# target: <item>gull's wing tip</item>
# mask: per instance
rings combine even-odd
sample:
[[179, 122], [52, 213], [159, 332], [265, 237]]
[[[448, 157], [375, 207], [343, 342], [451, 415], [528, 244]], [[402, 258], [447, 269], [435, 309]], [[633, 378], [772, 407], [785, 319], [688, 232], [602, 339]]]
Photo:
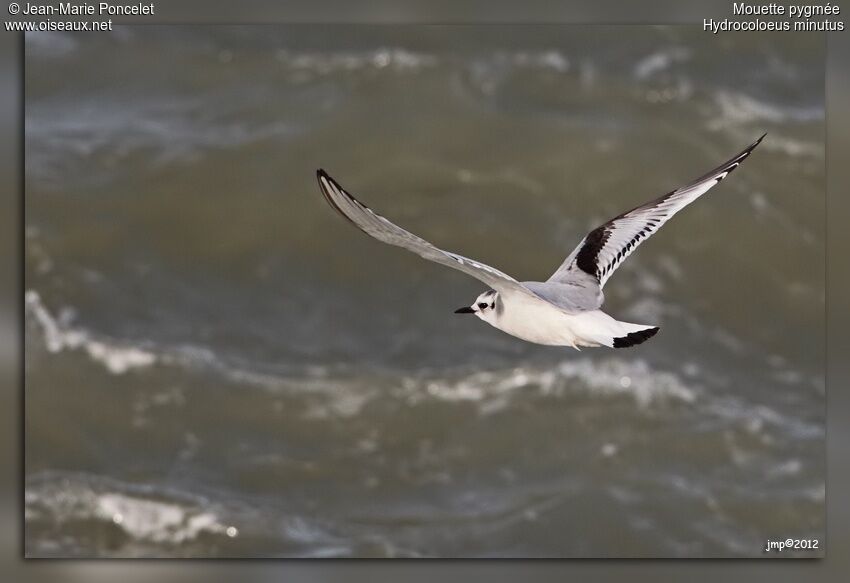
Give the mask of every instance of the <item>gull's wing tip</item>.
[[328, 204], [365, 234], [381, 242], [406, 249], [425, 259], [463, 272], [494, 288], [509, 289], [537, 298], [535, 294], [514, 279], [498, 270], [477, 261], [439, 249], [427, 241], [409, 232], [376, 213], [343, 188], [322, 168], [316, 168], [316, 174], [321, 192]]
[[[317, 180], [323, 192], [327, 194], [328, 187], [337, 189], [343, 191], [342, 186], [322, 168], [318, 168], [316, 171]], [[351, 196], [346, 193], [347, 196]]]
[[765, 132], [742, 151], [736, 159], [732, 159], [739, 162], [751, 154], [754, 149], [759, 145], [766, 136], [768, 132]]

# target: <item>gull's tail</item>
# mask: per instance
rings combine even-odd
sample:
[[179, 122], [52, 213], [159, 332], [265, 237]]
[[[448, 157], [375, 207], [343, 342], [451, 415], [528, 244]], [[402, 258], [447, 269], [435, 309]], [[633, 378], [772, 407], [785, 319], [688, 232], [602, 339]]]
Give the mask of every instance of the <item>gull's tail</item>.
[[615, 348], [624, 348], [634, 346], [642, 343], [654, 336], [658, 331], [660, 327], [619, 321], [599, 309], [586, 312], [582, 312], [574, 316], [572, 322], [573, 328], [578, 340], [577, 344], [584, 346], [605, 346]]
[[655, 326], [649, 326], [634, 324], [623, 322], [617, 322], [623, 327], [626, 332], [623, 336], [613, 337], [612, 346], [615, 348], [624, 348], [634, 346], [642, 343], [654, 336], [659, 331], [659, 327]]

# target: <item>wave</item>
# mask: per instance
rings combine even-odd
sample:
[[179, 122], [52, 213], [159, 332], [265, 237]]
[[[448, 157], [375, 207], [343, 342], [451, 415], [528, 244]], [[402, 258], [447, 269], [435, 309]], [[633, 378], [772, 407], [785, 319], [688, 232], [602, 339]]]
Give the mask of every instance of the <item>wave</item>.
[[777, 124], [787, 122], [807, 122], [823, 120], [825, 114], [823, 106], [785, 106], [769, 103], [743, 93], [726, 90], [719, 90], [714, 95], [714, 100], [720, 111], [721, 119], [717, 122], [731, 125], [737, 123], [759, 122], [763, 121]]
[[298, 122], [232, 119], [233, 109], [241, 106], [234, 102], [228, 103], [226, 96], [209, 96], [201, 99], [183, 99], [165, 96], [162, 100], [149, 99], [142, 102], [126, 99], [119, 104], [81, 106], [70, 116], [66, 107], [54, 107], [49, 104], [40, 104], [28, 109], [26, 120], [27, 175], [57, 180], [76, 170], [77, 161], [101, 155], [108, 156], [110, 167], [140, 152], [151, 152], [150, 163], [154, 166], [165, 166], [173, 163], [194, 161], [205, 151], [238, 149], [266, 139], [293, 137], [301, 131]]
[[[435, 370], [428, 368], [410, 371], [370, 367], [366, 370], [352, 365], [290, 365], [279, 371], [267, 370], [261, 365], [235, 362], [207, 347], [186, 345], [158, 346], [153, 343], [134, 343], [98, 335], [51, 314], [36, 290], [28, 290], [24, 296], [27, 321], [41, 338], [47, 352], [80, 351], [111, 374], [120, 375], [156, 365], [209, 373], [237, 386], [251, 387], [276, 393], [309, 395], [310, 406], [304, 411], [305, 418], [320, 419], [355, 417], [372, 401], [387, 395], [411, 405], [425, 401], [466, 402], [475, 404], [480, 414], [491, 414], [508, 406], [514, 396], [530, 392], [545, 396], [581, 395], [593, 399], [629, 396], [643, 410], [670, 403], [692, 406], [698, 402], [704, 389], [696, 379], [704, 375], [690, 363], [684, 363], [680, 372], [659, 368], [644, 358], [600, 355], [575, 357], [552, 363], [519, 365], [509, 368], [470, 372], [456, 369]], [[785, 361], [767, 358], [769, 378], [787, 385], [798, 386], [809, 381], [809, 377], [788, 367]], [[666, 312], [650, 299], [635, 303], [630, 315]], [[726, 418], [730, 411], [716, 395], [707, 409]], [[740, 401], [734, 407], [742, 414], [753, 408]], [[714, 331], [718, 342], [729, 341], [723, 331]], [[754, 416], [761, 416], [766, 408], [759, 406]], [[813, 379], [815, 390], [822, 394], [822, 387]], [[776, 422], [782, 425], [794, 423], [784, 418]], [[736, 344], [733, 353], [741, 352]]]
[[[771, 137], [763, 142], [763, 147], [768, 150], [780, 151], [790, 156], [802, 156], [822, 158], [824, 154], [823, 144], [790, 137], [782, 128], [788, 124], [809, 124], [822, 121], [826, 115], [823, 105], [801, 106], [782, 105], [765, 101], [743, 93], [727, 90], [719, 90], [712, 94], [713, 110], [706, 124], [709, 130], [732, 132], [743, 140], [750, 140], [756, 132], [767, 129]], [[778, 127], [778, 131], [772, 131], [770, 127]]]
[[452, 380], [423, 379], [407, 378], [403, 384], [403, 392], [410, 396], [428, 397], [445, 401], [470, 401], [482, 403], [481, 413], [490, 413], [506, 405], [502, 397], [515, 391], [532, 389], [544, 395], [562, 395], [572, 392], [607, 397], [625, 395], [631, 397], [639, 407], [646, 408], [663, 401], [678, 401], [692, 404], [697, 398], [699, 389], [689, 385], [676, 374], [668, 371], [656, 371], [646, 360], [611, 357], [602, 360], [586, 358], [561, 362], [553, 366], [524, 366], [502, 371], [477, 372]]
[[[697, 394], [674, 373], [654, 370], [646, 360], [612, 357], [602, 360], [587, 358], [573, 359], [551, 366], [523, 366], [501, 371], [475, 372], [449, 380], [419, 375], [404, 375], [397, 389], [407, 397], [411, 392], [447, 401], [480, 401], [523, 387], [534, 386], [544, 394], [557, 394], [579, 385], [600, 395], [630, 394], [639, 406], [647, 406], [659, 399], [672, 399], [693, 403]], [[306, 378], [285, 377], [229, 366], [210, 349], [186, 346], [158, 351], [110, 339], [97, 338], [89, 331], [58, 321], [44, 305], [37, 290], [28, 290], [25, 294], [25, 312], [39, 328], [48, 353], [56, 353], [66, 350], [81, 350], [93, 361], [102, 365], [112, 374], [122, 374], [132, 369], [148, 367], [158, 363], [191, 367], [212, 368], [224, 373], [233, 381], [269, 388], [279, 388], [296, 383], [304, 389], [305, 382], [312, 392], [333, 391], [334, 381], [326, 377], [329, 370], [320, 367]], [[361, 404], [337, 407], [341, 414], [353, 414]], [[575, 385], [570, 381], [580, 381]]]
[[132, 369], [148, 367], [157, 362], [157, 357], [154, 353], [135, 346], [128, 346], [94, 338], [89, 332], [68, 326], [54, 318], [44, 305], [38, 292], [29, 289], [25, 293], [25, 314], [33, 319], [39, 326], [47, 352], [56, 353], [66, 350], [82, 350], [94, 361], [102, 365], [112, 374], [122, 374]]
[[438, 62], [437, 56], [430, 54], [418, 53], [395, 47], [385, 47], [372, 50], [329, 52], [292, 51], [285, 49], [278, 49], [275, 53], [275, 59], [282, 64], [292, 69], [317, 73], [321, 75], [325, 75], [342, 71], [359, 71], [365, 69], [388, 69], [396, 71], [414, 71], [435, 66]]
[[179, 545], [207, 536], [235, 539], [240, 533], [236, 527], [224, 521], [205, 499], [181, 492], [167, 491], [86, 474], [46, 472], [30, 477], [25, 487], [25, 520], [29, 528], [72, 529], [74, 524], [94, 522], [107, 529], [117, 530], [121, 537], [131, 541], [167, 545]]
[[687, 62], [690, 58], [692, 54], [690, 50], [684, 47], [671, 47], [650, 54], [640, 59], [633, 67], [633, 74], [636, 79], [641, 80], [645, 80], [663, 71], [668, 70], [673, 64]]

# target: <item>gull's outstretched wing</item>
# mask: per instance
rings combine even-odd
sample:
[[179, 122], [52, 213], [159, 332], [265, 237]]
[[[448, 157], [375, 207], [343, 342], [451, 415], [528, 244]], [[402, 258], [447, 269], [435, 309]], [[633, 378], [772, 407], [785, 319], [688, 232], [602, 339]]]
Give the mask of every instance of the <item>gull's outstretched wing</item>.
[[513, 291], [536, 297], [532, 292], [513, 278], [492, 267], [457, 254], [441, 250], [423, 239], [401, 228], [373, 211], [346, 191], [323, 170], [319, 168], [317, 176], [321, 189], [328, 203], [347, 219], [363, 231], [377, 240], [409, 250], [428, 260], [459, 270], [503, 293]]
[[699, 197], [723, 179], [743, 161], [764, 138], [765, 134], [731, 159], [687, 185], [663, 196], [633, 209], [614, 218], [590, 232], [550, 278], [548, 282], [567, 282], [585, 277], [587, 273], [597, 279], [600, 289], [619, 265], [645, 240], [655, 232], [676, 213]]

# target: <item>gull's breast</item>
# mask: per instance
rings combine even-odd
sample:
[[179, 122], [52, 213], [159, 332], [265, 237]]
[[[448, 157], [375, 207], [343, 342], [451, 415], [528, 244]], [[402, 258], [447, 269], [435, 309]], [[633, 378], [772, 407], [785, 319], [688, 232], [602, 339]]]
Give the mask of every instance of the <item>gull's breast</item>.
[[572, 317], [548, 302], [520, 294], [516, 294], [506, 297], [502, 297], [501, 311], [492, 324], [499, 329], [511, 335], [530, 342], [546, 345], [567, 346], [575, 346], [576, 337], [570, 324]]

